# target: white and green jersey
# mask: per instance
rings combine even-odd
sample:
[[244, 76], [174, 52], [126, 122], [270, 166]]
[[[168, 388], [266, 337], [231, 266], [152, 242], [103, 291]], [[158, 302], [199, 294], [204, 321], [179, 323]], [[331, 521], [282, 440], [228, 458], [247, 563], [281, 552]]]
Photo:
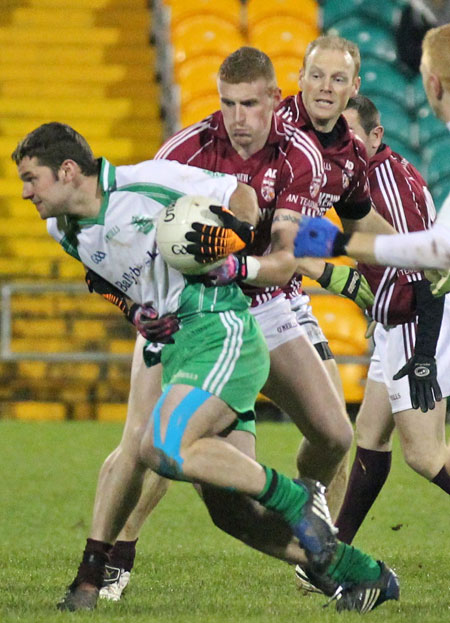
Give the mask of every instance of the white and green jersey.
[[[160, 315], [181, 310], [185, 313], [208, 311], [221, 311], [225, 307], [230, 308], [239, 288], [206, 288], [198, 283], [186, 289], [187, 281], [181, 273], [168, 266], [160, 255], [156, 242], [156, 223], [160, 210], [184, 194], [209, 196], [226, 206], [237, 185], [235, 176], [216, 173], [167, 160], [150, 160], [135, 165], [114, 167], [106, 160], [102, 158], [99, 183], [103, 196], [101, 208], [97, 218], [78, 219], [73, 217], [47, 218], [47, 230], [63, 247], [70, 254], [114, 285], [136, 303], [152, 303]], [[237, 304], [240, 308], [243, 304], [241, 299]]]

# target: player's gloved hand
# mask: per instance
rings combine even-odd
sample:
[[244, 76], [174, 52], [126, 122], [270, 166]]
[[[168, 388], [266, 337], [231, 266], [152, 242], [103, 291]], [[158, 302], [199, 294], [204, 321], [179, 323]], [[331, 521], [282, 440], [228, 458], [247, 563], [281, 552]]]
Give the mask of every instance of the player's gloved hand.
[[227, 256], [232, 253], [236, 253], [245, 249], [253, 242], [254, 236], [254, 227], [248, 223], [238, 219], [227, 209], [222, 206], [215, 205], [211, 205], [209, 209], [220, 218], [225, 227], [206, 225], [196, 222], [192, 223], [192, 230], [185, 235], [186, 239], [193, 244], [189, 244], [185, 247], [189, 253], [195, 256], [195, 259], [200, 263], [207, 263]]
[[168, 314], [159, 318], [157, 312], [151, 304], [147, 303], [143, 305], [133, 304], [130, 309], [127, 318], [137, 329], [142, 336], [151, 342], [165, 344], [174, 342], [172, 336], [179, 328], [179, 323], [177, 317], [173, 314]]
[[435, 402], [439, 402], [442, 398], [441, 390], [437, 380], [437, 371], [435, 358], [426, 355], [415, 354], [408, 361], [394, 376], [393, 379], [397, 380], [407, 375], [408, 376], [412, 406], [415, 410], [419, 408], [425, 413], [430, 409], [435, 409]]
[[294, 243], [294, 253], [295, 257], [333, 257], [346, 254], [345, 247], [350, 237], [348, 234], [344, 234], [332, 223], [328, 219], [319, 217], [310, 217], [302, 216]]
[[127, 299], [125, 295], [118, 289], [92, 270], [88, 269], [85, 275], [85, 280], [89, 290], [92, 294], [94, 292], [101, 295], [104, 298], [115, 305], [126, 315], [129, 311]]
[[363, 310], [372, 305], [374, 301], [374, 296], [365, 277], [356, 270], [348, 266], [336, 266], [327, 262], [323, 273], [317, 280], [320, 285], [332, 293], [344, 296], [354, 301]]
[[245, 279], [247, 275], [247, 260], [246, 256], [238, 256], [231, 254], [226, 259], [223, 264], [205, 274], [202, 280], [207, 286], [222, 286], [227, 285], [233, 282]]
[[429, 269], [424, 271], [425, 276], [430, 283], [430, 289], [433, 296], [438, 297], [442, 296], [450, 292], [450, 270]]

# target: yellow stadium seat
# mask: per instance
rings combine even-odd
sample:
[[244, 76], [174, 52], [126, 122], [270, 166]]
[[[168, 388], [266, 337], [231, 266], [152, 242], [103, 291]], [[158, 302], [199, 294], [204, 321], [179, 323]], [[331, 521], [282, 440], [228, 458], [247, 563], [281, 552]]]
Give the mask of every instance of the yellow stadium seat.
[[338, 364], [339, 373], [342, 381], [345, 399], [346, 403], [361, 403], [363, 398], [368, 367], [362, 364]]
[[171, 28], [175, 27], [183, 20], [192, 16], [205, 15], [211, 15], [216, 16], [226, 21], [239, 28], [241, 27], [241, 21], [242, 5], [240, 0], [227, 0], [227, 2], [217, 2], [217, 0], [189, 0], [189, 3], [184, 0], [165, 0], [163, 4], [167, 7]]
[[13, 406], [13, 413], [15, 418], [22, 420], [64, 420], [66, 416], [66, 407], [61, 403], [41, 402], [29, 401], [22, 402], [16, 402]]
[[367, 354], [368, 348], [368, 343], [365, 337], [367, 323], [363, 313], [353, 302], [346, 298], [330, 295], [312, 295], [311, 300], [312, 308], [315, 315], [330, 344], [331, 349], [335, 355], [363, 355]]
[[240, 47], [244, 44], [244, 40], [239, 28], [233, 25], [219, 17], [211, 15], [202, 16], [200, 15], [184, 19], [177, 26], [173, 28], [172, 37], [172, 43], [174, 51], [174, 58], [175, 64], [180, 63], [196, 55], [203, 54], [214, 54], [225, 57]]
[[298, 82], [299, 78], [299, 71], [302, 64], [302, 59], [297, 56], [291, 55], [287, 56], [273, 56], [272, 60], [276, 73], [278, 85], [282, 91], [283, 97], [296, 94], [299, 90], [299, 86]]
[[318, 28], [294, 18], [287, 16], [281, 15], [263, 19], [253, 25], [249, 25], [248, 30], [248, 36], [250, 44], [262, 50], [271, 57], [277, 55], [294, 55], [298, 57], [300, 67], [300, 62], [304, 55], [308, 43], [317, 37], [319, 33]]
[[181, 126], [184, 127], [200, 121], [220, 108], [219, 96], [218, 96], [217, 92], [204, 96], [195, 98], [183, 105], [182, 109], [180, 110]]
[[205, 95], [215, 94], [217, 99], [217, 74], [222, 61], [223, 57], [216, 55], [203, 55], [190, 58], [176, 66], [175, 81], [180, 89], [180, 98], [181, 106], [188, 101], [200, 96]]
[[247, 0], [246, 6], [247, 8], [247, 22], [251, 27], [263, 19], [280, 15], [292, 17], [298, 20], [317, 28], [319, 24], [319, 13], [318, 2], [315, 0], [303, 0], [300, 2], [297, 0]]

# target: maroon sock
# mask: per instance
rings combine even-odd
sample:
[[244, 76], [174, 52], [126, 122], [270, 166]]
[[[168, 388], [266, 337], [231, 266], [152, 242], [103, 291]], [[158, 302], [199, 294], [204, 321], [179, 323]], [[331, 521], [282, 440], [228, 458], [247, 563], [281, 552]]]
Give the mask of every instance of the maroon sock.
[[343, 504], [336, 522], [336, 526], [339, 530], [338, 537], [340, 541], [350, 544], [386, 481], [391, 465], [391, 452], [384, 452], [365, 449], [358, 446], [350, 475], [346, 493]]
[[116, 541], [110, 555], [110, 566], [116, 567], [120, 569], [124, 569], [126, 571], [131, 571], [133, 567], [136, 553], [136, 544], [138, 539], [131, 541]]
[[450, 494], [450, 476], [444, 465], [439, 473], [430, 481], [438, 486], [448, 494]]
[[105, 566], [109, 560], [109, 555], [112, 545], [104, 542], [95, 540], [88, 538], [86, 544], [82, 560], [79, 567], [77, 575], [70, 588], [76, 588], [79, 584], [84, 583], [92, 584], [100, 589], [103, 581]]

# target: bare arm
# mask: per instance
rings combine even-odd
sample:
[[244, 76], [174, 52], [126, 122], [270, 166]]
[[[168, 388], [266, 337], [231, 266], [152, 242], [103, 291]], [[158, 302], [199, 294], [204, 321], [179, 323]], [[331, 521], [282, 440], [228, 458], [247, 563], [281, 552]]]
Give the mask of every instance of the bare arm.
[[351, 233], [355, 232], [379, 234], [394, 234], [398, 232], [378, 213], [377, 213], [373, 207], [368, 214], [361, 219], [355, 220], [345, 219], [341, 219], [342, 225], [345, 233]]
[[256, 258], [259, 263], [259, 266], [256, 278], [247, 280], [250, 284], [260, 286], [283, 285], [287, 284], [297, 269], [298, 259], [293, 256], [293, 243], [301, 217], [297, 212], [290, 210], [280, 209], [275, 212], [272, 225], [271, 236], [271, 250], [269, 254], [264, 256], [260, 256]]
[[230, 211], [240, 220], [247, 222], [254, 226], [256, 225], [259, 219], [259, 209], [257, 201], [257, 196], [255, 190], [250, 186], [246, 184], [238, 182], [237, 187], [230, 197], [229, 206]]

